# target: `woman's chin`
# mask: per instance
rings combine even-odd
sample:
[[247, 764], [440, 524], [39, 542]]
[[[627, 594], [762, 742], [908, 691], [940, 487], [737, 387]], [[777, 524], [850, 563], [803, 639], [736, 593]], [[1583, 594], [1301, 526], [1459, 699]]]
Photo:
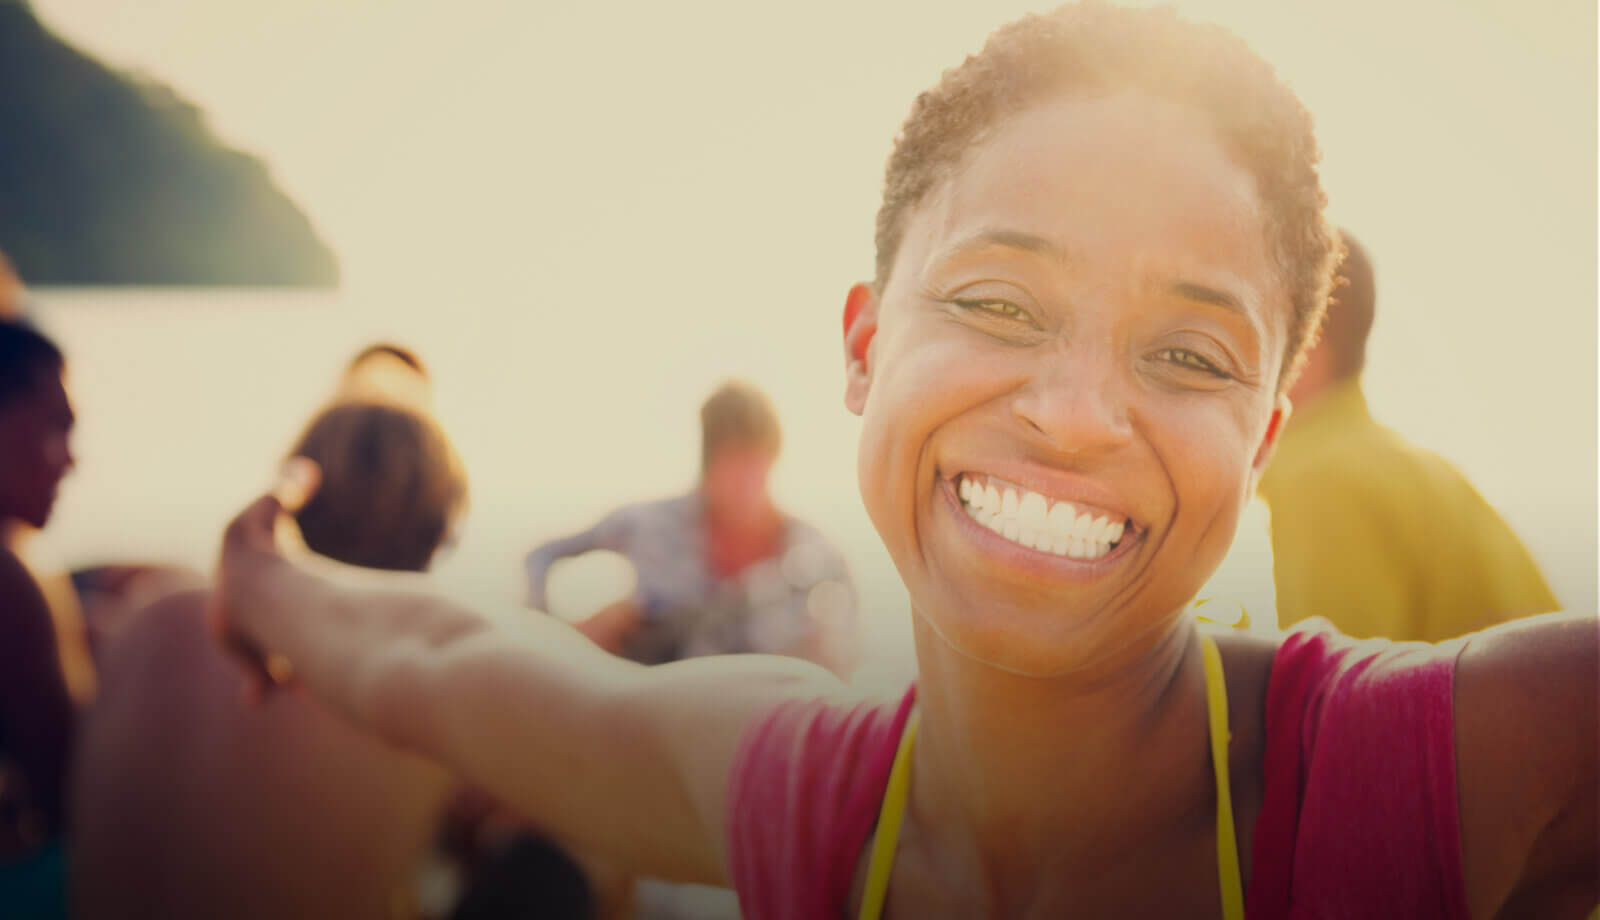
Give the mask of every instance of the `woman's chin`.
[[966, 661], [1013, 675], [1038, 678], [1059, 677], [1083, 672], [1151, 641], [1152, 637], [1165, 634], [1183, 615], [1187, 605], [1177, 600], [1149, 605], [1112, 600], [1090, 603], [1080, 597], [1076, 602], [1063, 598], [1024, 605], [993, 600], [964, 604], [951, 601], [958, 596], [951, 592], [933, 593], [947, 600], [915, 605], [918, 653], [927, 668], [929, 655], [943, 657], [940, 648]]
[[1096, 627], [1094, 614], [1075, 614], [1056, 608], [1050, 610], [1020, 609], [991, 601], [982, 605], [968, 605], [961, 609], [931, 609], [917, 614], [919, 657], [925, 658], [939, 647], [970, 662], [1014, 675], [1043, 678], [1070, 673], [1092, 663], [1105, 631]]

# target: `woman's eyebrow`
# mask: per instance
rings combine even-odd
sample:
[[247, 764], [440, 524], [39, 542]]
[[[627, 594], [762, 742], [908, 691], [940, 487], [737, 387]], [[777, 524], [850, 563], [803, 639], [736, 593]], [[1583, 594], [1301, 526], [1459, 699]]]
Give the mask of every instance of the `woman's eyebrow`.
[[1171, 284], [1167, 289], [1169, 294], [1197, 302], [1220, 307], [1250, 319], [1255, 318], [1242, 299], [1227, 291], [1187, 281], [1179, 281]]
[[1060, 265], [1066, 265], [1069, 261], [1066, 252], [1052, 241], [1042, 236], [1028, 232], [1001, 228], [984, 228], [961, 238], [939, 251], [935, 261], [942, 262], [967, 252], [994, 246], [1014, 249], [1044, 257]]

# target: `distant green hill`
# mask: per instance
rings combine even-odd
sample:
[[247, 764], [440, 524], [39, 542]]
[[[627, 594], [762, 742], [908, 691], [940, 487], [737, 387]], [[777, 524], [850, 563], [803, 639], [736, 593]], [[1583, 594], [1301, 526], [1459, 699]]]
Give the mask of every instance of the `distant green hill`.
[[0, 249], [9, 255], [24, 279], [33, 284], [333, 285], [340, 278], [337, 261], [298, 206], [279, 190], [261, 161], [225, 146], [210, 132], [201, 113], [167, 88], [108, 68], [45, 29], [24, 0], [0, 0]]

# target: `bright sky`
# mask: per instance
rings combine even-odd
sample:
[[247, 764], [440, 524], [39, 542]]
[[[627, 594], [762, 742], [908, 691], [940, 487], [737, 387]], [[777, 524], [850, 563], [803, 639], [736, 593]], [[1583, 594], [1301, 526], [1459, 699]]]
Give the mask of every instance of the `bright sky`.
[[[621, 372], [654, 368], [647, 356], [614, 361], [620, 337], [666, 352], [685, 337], [725, 337], [732, 371], [766, 370], [781, 408], [840, 416], [836, 365], [822, 394], [790, 352], [815, 348], [835, 362], [834, 327], [846, 285], [871, 271], [871, 219], [889, 142], [915, 94], [1029, 4], [835, 0], [790, 4], [707, 2], [610, 4], [411, 0], [34, 0], [43, 19], [85, 49], [170, 84], [206, 110], [222, 138], [263, 157], [340, 253], [350, 291], [394, 296], [394, 311], [445, 311], [524, 343], [528, 363], [568, 369], [578, 354], [593, 377], [567, 380], [591, 397], [586, 412], [628, 411]], [[1335, 217], [1360, 235], [1377, 263], [1380, 298], [1368, 383], [1377, 414], [1402, 432], [1458, 462], [1528, 540], [1569, 603], [1593, 606], [1595, 546], [1596, 138], [1595, 4], [1590, 0], [1347, 0], [1202, 0], [1180, 4], [1190, 17], [1219, 21], [1245, 36], [1299, 91], [1318, 122]], [[539, 428], [559, 448], [582, 417], [553, 406]], [[537, 394], [567, 384], [545, 379], [522, 399], [530, 413], [546, 407]]]

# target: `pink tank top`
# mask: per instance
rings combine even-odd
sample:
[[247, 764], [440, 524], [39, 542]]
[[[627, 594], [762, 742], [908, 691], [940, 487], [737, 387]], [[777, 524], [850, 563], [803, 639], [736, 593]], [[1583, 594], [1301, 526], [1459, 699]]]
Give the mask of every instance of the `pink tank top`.
[[[1352, 640], [1313, 620], [1287, 635], [1275, 658], [1267, 695], [1263, 804], [1254, 829], [1246, 912], [1250, 919], [1399, 916], [1424, 920], [1467, 920], [1457, 807], [1452, 706], [1454, 669], [1461, 642], [1438, 645]], [[839, 920], [845, 916], [857, 862], [878, 814], [892, 761], [916, 691], [912, 688], [898, 704], [787, 701], [758, 718], [742, 740], [730, 777], [729, 866], [746, 920]]]

